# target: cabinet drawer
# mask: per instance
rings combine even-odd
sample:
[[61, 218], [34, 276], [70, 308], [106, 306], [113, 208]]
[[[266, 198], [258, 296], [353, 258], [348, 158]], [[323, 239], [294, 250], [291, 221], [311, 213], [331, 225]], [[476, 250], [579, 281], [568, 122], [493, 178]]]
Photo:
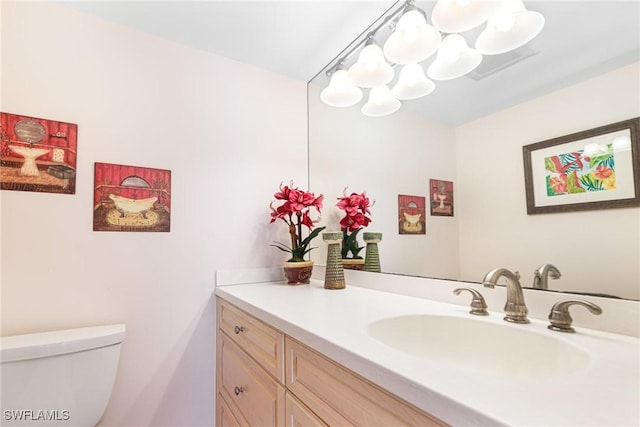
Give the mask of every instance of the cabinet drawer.
[[219, 333], [217, 345], [219, 350], [218, 375], [218, 391], [221, 396], [228, 404], [238, 422], [242, 425], [253, 426], [284, 426], [284, 387], [278, 383], [271, 377], [251, 358], [223, 333]]
[[235, 415], [232, 410], [224, 399], [221, 394], [218, 394], [216, 401], [216, 427], [243, 427], [237, 419]]
[[305, 406], [300, 402], [291, 393], [286, 392], [285, 410], [286, 418], [286, 427], [329, 427]]
[[286, 387], [290, 390], [327, 424], [345, 426], [349, 425], [360, 426], [418, 426], [422, 427], [447, 425], [428, 414], [401, 400], [361, 377], [303, 345], [287, 337], [286, 342]]
[[217, 308], [218, 326], [223, 331], [235, 342], [256, 360], [264, 369], [281, 383], [284, 383], [284, 336], [281, 332], [224, 301], [217, 299], [218, 304]]

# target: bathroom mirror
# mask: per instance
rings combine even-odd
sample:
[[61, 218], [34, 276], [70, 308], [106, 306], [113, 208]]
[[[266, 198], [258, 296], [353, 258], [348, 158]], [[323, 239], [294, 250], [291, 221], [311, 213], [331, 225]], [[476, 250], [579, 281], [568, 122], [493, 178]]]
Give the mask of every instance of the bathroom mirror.
[[[403, 102], [399, 111], [386, 117], [365, 117], [360, 111], [368, 93], [367, 89], [360, 104], [345, 108], [328, 107], [320, 99], [320, 92], [329, 82], [326, 72], [342, 55], [341, 51], [308, 85], [309, 153], [309, 181], [311, 190], [325, 195], [322, 223], [330, 231], [338, 230], [341, 213], [332, 204], [344, 191], [365, 192], [376, 202], [372, 210], [372, 222], [364, 231], [383, 232], [382, 242], [378, 245], [383, 273], [479, 282], [488, 271], [499, 266], [520, 272], [522, 286], [532, 287], [535, 269], [551, 262], [561, 273], [560, 279], [549, 279], [549, 290], [640, 300], [640, 211], [638, 207], [535, 215], [527, 215], [522, 146], [640, 116], [639, 84], [640, 78], [640, 3], [632, 1], [524, 1], [527, 8], [544, 14], [546, 22], [540, 35], [509, 57], [484, 57], [477, 75], [436, 82], [436, 91], [420, 99]], [[426, 207], [426, 234], [401, 236], [398, 231], [398, 196], [402, 194], [430, 198], [429, 179], [453, 182], [454, 216], [433, 216]], [[435, 1], [416, 1], [430, 18]], [[482, 27], [462, 34], [471, 46]], [[311, 253], [317, 263], [324, 264], [323, 246]], [[382, 22], [382, 17], [369, 28], [352, 31], [365, 34]], [[387, 36], [382, 34], [377, 42], [382, 44]], [[432, 57], [421, 63], [427, 68]]]

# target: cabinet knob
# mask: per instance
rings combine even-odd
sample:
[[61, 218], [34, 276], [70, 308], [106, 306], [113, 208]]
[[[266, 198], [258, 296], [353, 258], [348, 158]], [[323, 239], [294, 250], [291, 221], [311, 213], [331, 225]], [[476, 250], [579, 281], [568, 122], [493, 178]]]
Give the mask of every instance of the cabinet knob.
[[237, 326], [237, 324], [234, 328], [234, 330], [235, 334], [239, 334], [245, 330], [243, 326]]
[[235, 388], [234, 386], [234, 393], [237, 397], [238, 396], [244, 391], [243, 387], [236, 386]]

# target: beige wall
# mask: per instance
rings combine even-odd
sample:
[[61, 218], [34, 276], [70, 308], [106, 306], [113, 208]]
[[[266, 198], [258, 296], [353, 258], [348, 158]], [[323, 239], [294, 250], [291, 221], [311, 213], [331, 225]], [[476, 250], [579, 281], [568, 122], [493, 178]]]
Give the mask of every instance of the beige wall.
[[[343, 189], [348, 185], [348, 192], [366, 192], [371, 199], [375, 199], [375, 205], [371, 208], [373, 221], [364, 231], [383, 232], [383, 241], [378, 245], [383, 272], [398, 273], [445, 278], [458, 276], [458, 217], [429, 216], [429, 178], [456, 182], [455, 171], [455, 133], [453, 128], [426, 120], [401, 110], [389, 116], [372, 118], [365, 117], [360, 111], [361, 104], [347, 108], [334, 108], [323, 104], [319, 97], [320, 88], [312, 86], [309, 94], [310, 113], [309, 134], [310, 156], [310, 183], [313, 189], [323, 192], [327, 198], [323, 221], [330, 230], [339, 230], [339, 221], [345, 213], [335, 208], [336, 199], [342, 196]], [[426, 197], [426, 234], [399, 235], [398, 216], [398, 194]], [[326, 257], [326, 249], [322, 246], [313, 256], [321, 264]], [[366, 254], [364, 248], [360, 255]]]
[[627, 119], [640, 116], [640, 65], [636, 63], [456, 128], [458, 186], [460, 222], [460, 260], [461, 280], [480, 280], [486, 272], [499, 266], [522, 272], [522, 283], [528, 287], [532, 283], [534, 270], [544, 263], [554, 263], [564, 275], [557, 284], [550, 281], [550, 288], [615, 294], [630, 298], [640, 299], [640, 208], [631, 208], [549, 214], [527, 215], [524, 185], [522, 146]]
[[[281, 181], [293, 180], [306, 186], [306, 83], [172, 43], [46, 2], [2, 2], [2, 53], [1, 111], [77, 123], [79, 128], [77, 193], [73, 195], [1, 191], [2, 335], [122, 322], [128, 326], [114, 392], [102, 426], [197, 426], [214, 424], [214, 309], [211, 298], [216, 270], [270, 266], [282, 261], [282, 255], [268, 245], [273, 239], [286, 238], [285, 230], [268, 226], [268, 204]], [[94, 162], [116, 163], [172, 170], [171, 233], [92, 232], [92, 195]]]

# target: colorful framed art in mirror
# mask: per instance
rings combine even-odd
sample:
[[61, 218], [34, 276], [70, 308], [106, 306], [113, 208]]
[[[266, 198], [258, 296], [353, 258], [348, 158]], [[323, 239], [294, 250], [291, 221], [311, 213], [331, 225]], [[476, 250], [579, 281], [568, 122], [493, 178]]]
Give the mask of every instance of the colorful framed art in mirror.
[[640, 118], [635, 118], [528, 145], [523, 147], [523, 154], [527, 208], [527, 214], [552, 213], [640, 206]]

